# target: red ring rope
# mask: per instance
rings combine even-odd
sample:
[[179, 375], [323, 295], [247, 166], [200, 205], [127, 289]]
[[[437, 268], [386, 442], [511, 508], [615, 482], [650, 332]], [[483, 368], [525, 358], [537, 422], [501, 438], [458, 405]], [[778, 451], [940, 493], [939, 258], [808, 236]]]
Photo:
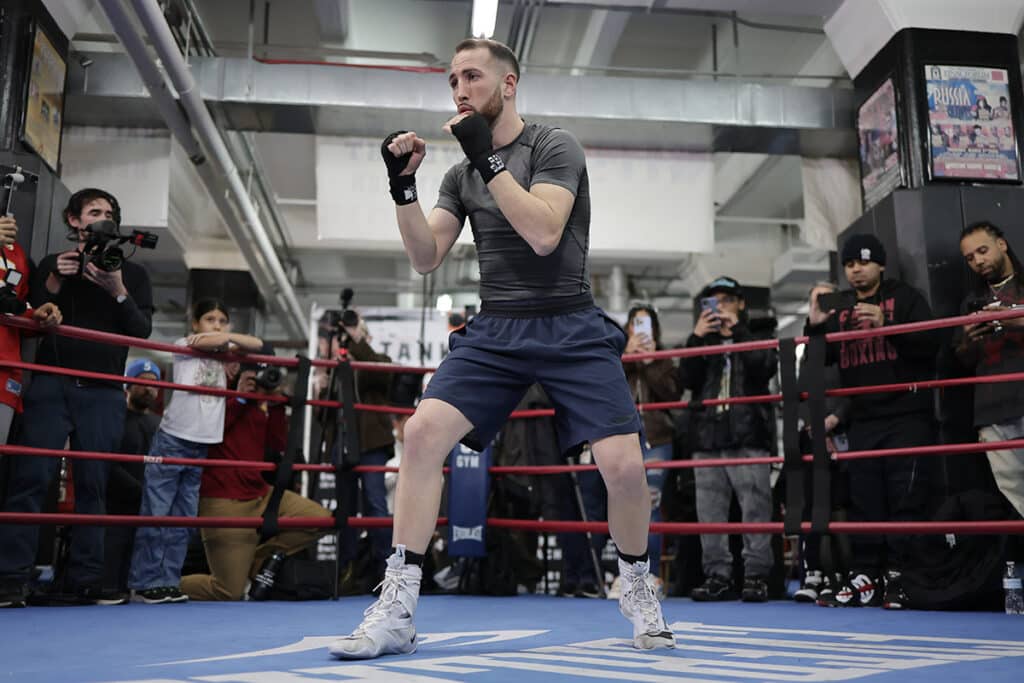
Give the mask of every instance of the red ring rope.
[[[25, 513], [0, 513], [0, 524], [180, 527], [197, 528], [259, 528], [264, 521], [258, 517], [190, 517]], [[1024, 520], [1011, 521], [942, 521], [920, 522], [829, 522], [828, 532], [850, 534], [987, 534], [1024, 533]], [[660, 522], [651, 524], [650, 531], [654, 533], [682, 535], [709, 534], [775, 534], [784, 532], [783, 522], [747, 523], [682, 523]], [[551, 533], [567, 532], [609, 533], [608, 522], [594, 522], [487, 518], [487, 527]], [[280, 517], [278, 523], [281, 528], [327, 528], [335, 526], [331, 517]], [[350, 517], [347, 524], [354, 528], [388, 528], [393, 526], [393, 518]], [[811, 522], [801, 522], [802, 532], [811, 532]], [[438, 518], [437, 526], [447, 526], [447, 518]]]
[[[186, 347], [67, 325], [44, 328], [34, 321], [14, 316], [0, 316], [0, 324], [30, 330], [44, 334], [54, 333], [75, 338], [123, 346], [131, 346], [180, 354], [217, 358], [226, 362], [248, 361], [280, 365], [284, 367], [296, 367], [299, 360], [254, 354], [241, 355], [211, 354]], [[828, 333], [824, 338], [829, 342], [838, 342], [933, 330], [1024, 317], [1024, 308], [1003, 311], [981, 312], [972, 314], [872, 328]], [[624, 362], [652, 359], [702, 356], [779, 348], [777, 339], [770, 339], [731, 344], [668, 350], [623, 355]], [[430, 373], [437, 369], [382, 363], [351, 361], [352, 369], [387, 372]], [[337, 360], [311, 360], [313, 366], [330, 368], [339, 365]], [[809, 336], [795, 337], [796, 344], [807, 343]]]
[[[199, 467], [232, 467], [265, 471], [276, 470], [276, 464], [257, 460], [194, 459], [145, 455], [115, 454], [101, 452], [48, 449], [14, 445], [0, 445], [0, 454], [27, 455], [122, 462], [138, 462]], [[1024, 439], [995, 442], [979, 442], [844, 452], [831, 454], [831, 459], [836, 461], [866, 459], [877, 457], [897, 457], [926, 455], [958, 455], [978, 453], [993, 450], [1008, 450], [1024, 448]], [[781, 464], [784, 460], [783, 456], [759, 456], [761, 457], [675, 460], [644, 463], [645, 469], [681, 469], [711, 467], [745, 466], [761, 464]], [[495, 475], [544, 475], [598, 470], [597, 465], [591, 464], [574, 465], [512, 466], [491, 466], [488, 471]], [[299, 471], [334, 472], [336, 468], [329, 464], [295, 464], [292, 469]], [[360, 465], [352, 468], [351, 472], [400, 472], [398, 467]], [[813, 455], [802, 455], [802, 459], [806, 462], [813, 462]]]

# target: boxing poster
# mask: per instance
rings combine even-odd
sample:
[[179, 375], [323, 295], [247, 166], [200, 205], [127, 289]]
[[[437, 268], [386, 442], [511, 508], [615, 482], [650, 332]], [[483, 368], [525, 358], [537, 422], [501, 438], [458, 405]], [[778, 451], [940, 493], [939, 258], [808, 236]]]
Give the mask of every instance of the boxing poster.
[[66, 64], [44, 32], [37, 27], [34, 36], [26, 106], [24, 118], [23, 139], [53, 171], [57, 170], [61, 140]]
[[895, 88], [892, 79], [888, 79], [859, 107], [857, 122], [862, 191], [865, 210], [869, 209], [904, 183], [899, 157], [898, 129]]
[[925, 65], [932, 178], [1004, 181], [1019, 181], [1020, 175], [1017, 146], [1012, 114], [1007, 70], [984, 67]]

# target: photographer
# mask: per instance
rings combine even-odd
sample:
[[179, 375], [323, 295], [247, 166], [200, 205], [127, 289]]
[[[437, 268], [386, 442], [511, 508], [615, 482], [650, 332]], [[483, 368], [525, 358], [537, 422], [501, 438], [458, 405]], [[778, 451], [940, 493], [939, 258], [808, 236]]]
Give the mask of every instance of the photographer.
[[[1002, 230], [988, 222], [969, 224], [961, 234], [960, 249], [972, 273], [972, 288], [960, 309], [962, 313], [1004, 310], [1024, 305], [1024, 271], [1018, 258], [1008, 243]], [[1024, 371], [1024, 317], [1002, 321], [966, 325], [958, 335], [956, 353], [960, 362], [980, 376]], [[1018, 439], [1024, 436], [1024, 407], [1020, 382], [980, 384], [974, 387], [974, 422], [979, 431], [980, 441], [987, 442]], [[987, 454], [993, 475], [1000, 490], [1020, 515], [1024, 515], [1024, 449], [991, 451]]]
[[[285, 529], [262, 544], [257, 529], [203, 528], [201, 534], [211, 574], [188, 574], [181, 579], [181, 591], [192, 600], [219, 601], [242, 599], [247, 579], [254, 577], [267, 558], [277, 553], [293, 555], [311, 544], [329, 529]], [[275, 459], [287, 446], [287, 421], [284, 404], [236, 398], [227, 402], [223, 442], [210, 447], [209, 458], [245, 461]], [[260, 471], [236, 468], [203, 468], [198, 516], [260, 517], [264, 512], [273, 492]], [[253, 364], [243, 364], [237, 378], [237, 391], [279, 396], [282, 376], [277, 368]], [[279, 517], [329, 517], [330, 513], [320, 505], [287, 489], [280, 502]], [[272, 356], [274, 350], [266, 344], [261, 353]]]
[[[21, 316], [38, 322], [44, 327], [52, 327], [61, 323], [61, 315], [58, 307], [51, 302], [34, 309], [27, 305], [29, 290], [29, 279], [33, 266], [22, 248], [16, 241], [18, 228], [14, 216], [0, 216], [0, 313]], [[0, 368], [0, 443], [7, 443], [14, 414], [22, 411], [22, 370], [15, 368]], [[21, 361], [21, 344], [23, 331], [14, 327], [0, 326], [0, 359]]]
[[[360, 449], [360, 465], [385, 465], [394, 455], [394, 435], [390, 414], [360, 411], [358, 415], [358, 425]], [[391, 357], [376, 352], [370, 345], [372, 339], [363, 320], [353, 310], [347, 309], [339, 322], [340, 343], [354, 361], [373, 362], [391, 362]], [[357, 510], [370, 517], [388, 517], [385, 474], [381, 472], [367, 472], [360, 475], [362, 487], [361, 506], [349, 505], [349, 512], [354, 515]], [[388, 405], [392, 378], [390, 373], [361, 371], [356, 373], [358, 402], [375, 405]], [[372, 549], [368, 580], [371, 587], [384, 568], [385, 560], [391, 553], [391, 528], [381, 528], [368, 530]], [[347, 528], [342, 534], [340, 561], [342, 565], [356, 559], [357, 531]], [[354, 577], [349, 570], [346, 589], [358, 591], [361, 577]], [[350, 490], [346, 493], [349, 500], [354, 501], [360, 497], [356, 487], [356, 479], [352, 477]]]
[[[146, 339], [151, 332], [152, 296], [148, 274], [141, 266], [125, 261], [118, 270], [105, 271], [83, 258], [92, 225], [106, 220], [120, 225], [120, 206], [110, 193], [97, 189], [84, 189], [72, 195], [62, 215], [78, 248], [45, 257], [31, 279], [29, 299], [35, 308], [54, 303], [63, 311], [65, 324]], [[24, 398], [25, 414], [19, 442], [26, 446], [61, 449], [70, 435], [72, 450], [113, 452], [117, 449], [123, 429], [126, 408], [121, 384], [40, 373], [35, 376]], [[122, 604], [126, 597], [103, 590], [104, 528], [96, 526], [80, 526], [73, 529], [63, 589], [72, 595], [53, 601], [78, 604]], [[22, 605], [36, 555], [39, 530], [35, 525], [0, 526], [0, 604]], [[37, 363], [82, 370], [122, 375], [128, 350], [124, 347], [54, 335], [41, 340], [36, 359]], [[17, 455], [13, 461], [6, 511], [40, 513], [46, 493], [59, 467], [59, 459]], [[109, 461], [77, 460], [73, 464], [76, 513], [104, 514]]]

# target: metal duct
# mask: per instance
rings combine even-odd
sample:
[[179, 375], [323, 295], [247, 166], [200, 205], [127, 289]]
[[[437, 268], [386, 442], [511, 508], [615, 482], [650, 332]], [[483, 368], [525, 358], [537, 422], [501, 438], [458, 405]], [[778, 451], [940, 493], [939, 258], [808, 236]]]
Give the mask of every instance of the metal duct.
[[[277, 310], [283, 313], [281, 323], [288, 334], [301, 338], [306, 334], [304, 316], [291, 284], [256, 210], [249, 197], [217, 127], [209, 113], [186, 63], [180, 53], [156, 0], [133, 0], [133, 6], [152, 41], [155, 49], [204, 147], [222, 171], [241, 215], [241, 221], [226, 220], [229, 230], [249, 263], [254, 266], [261, 265], [267, 270], [270, 282], [261, 283], [261, 289]], [[113, 8], [103, 6], [109, 13]], [[253, 267], [254, 276], [259, 268]]]
[[99, 4], [105, 13], [114, 31], [129, 56], [169, 130], [182, 147], [193, 164], [197, 166], [205, 162], [205, 158], [197, 140], [193, 135], [190, 124], [173, 95], [169, 91], [165, 79], [155, 64], [149, 57], [142, 39], [137, 33], [117, 0], [99, 0]]
[[[761, 153], [851, 158], [856, 156], [854, 93], [848, 89], [770, 85], [725, 79], [716, 81], [600, 76], [530, 74], [523, 78], [517, 104], [525, 118], [567, 127], [587, 146], [608, 148]], [[191, 60], [198, 91], [192, 97], [220, 102], [232, 128], [251, 131], [376, 137], [395, 129], [415, 130], [428, 137], [442, 137], [440, 127], [454, 110], [443, 74], [312, 64], [270, 64], [238, 58], [204, 58]], [[72, 63], [67, 112], [68, 123], [82, 125], [152, 126], [154, 117], [139, 79], [123, 56], [93, 53], [86, 93], [81, 71]]]

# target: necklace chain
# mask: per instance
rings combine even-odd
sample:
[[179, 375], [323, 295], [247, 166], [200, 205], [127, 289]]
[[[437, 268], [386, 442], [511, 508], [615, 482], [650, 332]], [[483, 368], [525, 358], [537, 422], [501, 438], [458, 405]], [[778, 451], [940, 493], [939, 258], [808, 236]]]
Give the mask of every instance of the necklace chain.
[[1005, 278], [997, 283], [990, 283], [989, 285], [993, 293], [997, 293], [1014, 278], [1015, 274], [1016, 273], [1012, 272]]

